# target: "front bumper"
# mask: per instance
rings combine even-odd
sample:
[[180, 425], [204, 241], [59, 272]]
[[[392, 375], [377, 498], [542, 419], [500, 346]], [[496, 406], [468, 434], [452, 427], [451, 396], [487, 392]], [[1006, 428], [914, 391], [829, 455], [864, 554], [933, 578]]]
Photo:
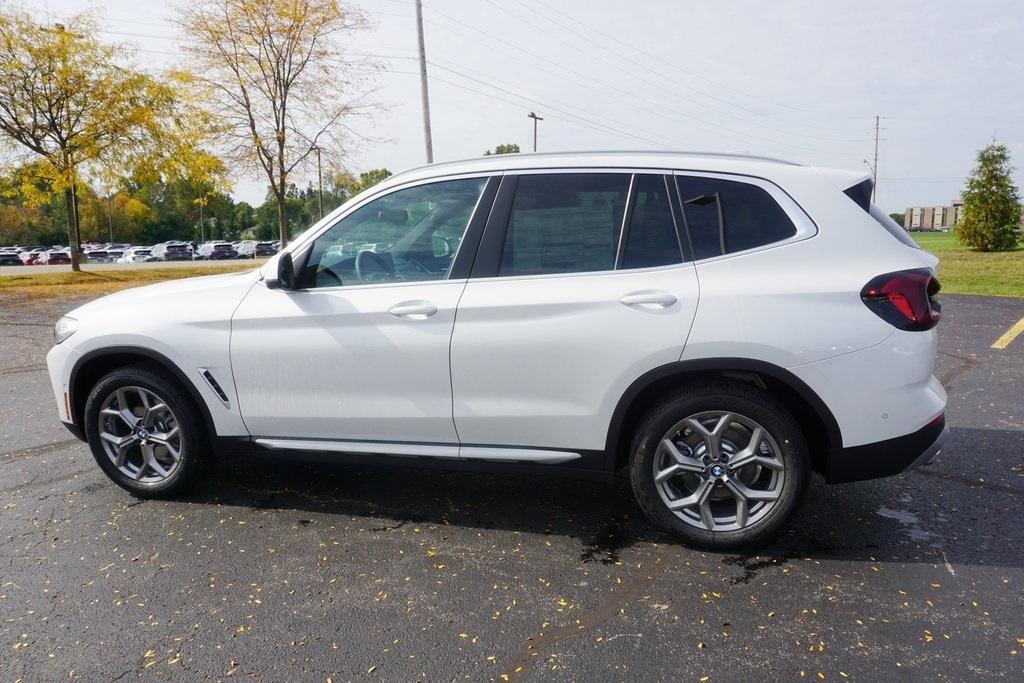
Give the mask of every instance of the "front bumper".
[[70, 342], [66, 342], [53, 346], [46, 356], [48, 372], [59, 418], [66, 428], [79, 439], [85, 440], [80, 424], [76, 424], [70, 400], [69, 388], [71, 371], [80, 356]]
[[872, 479], [891, 476], [932, 462], [944, 445], [949, 433], [943, 413], [914, 433], [878, 442], [845, 448], [832, 453], [825, 464], [823, 473], [828, 483], [833, 484]]

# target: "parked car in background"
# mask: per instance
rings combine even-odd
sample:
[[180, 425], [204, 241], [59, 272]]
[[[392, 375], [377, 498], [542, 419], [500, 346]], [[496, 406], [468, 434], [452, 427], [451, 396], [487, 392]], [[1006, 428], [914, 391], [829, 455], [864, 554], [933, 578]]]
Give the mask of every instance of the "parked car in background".
[[137, 246], [135, 247], [128, 247], [117, 260], [118, 263], [134, 263], [159, 260], [152, 256], [152, 248], [148, 247]]
[[46, 250], [40, 247], [26, 250], [21, 252], [19, 256], [23, 265], [35, 265], [37, 258]]
[[13, 250], [0, 251], [0, 266], [12, 266], [10, 265], [18, 266], [23, 265], [18, 253]]
[[88, 262], [95, 263], [110, 263], [112, 260], [108, 252], [102, 248], [93, 248], [83, 252]]
[[225, 260], [238, 258], [239, 254], [231, 244], [227, 242], [207, 242], [199, 246], [197, 254], [203, 258], [213, 260]]
[[164, 242], [153, 246], [151, 250], [151, 256], [158, 260], [165, 261], [190, 261], [194, 258], [191, 248], [186, 244], [182, 242]]
[[48, 250], [40, 253], [35, 262], [36, 265], [46, 265], [71, 264], [70, 252], [62, 250]]
[[238, 243], [236, 247], [239, 257], [246, 258], [263, 258], [272, 256], [278, 252], [271, 241], [265, 241], [245, 240]]

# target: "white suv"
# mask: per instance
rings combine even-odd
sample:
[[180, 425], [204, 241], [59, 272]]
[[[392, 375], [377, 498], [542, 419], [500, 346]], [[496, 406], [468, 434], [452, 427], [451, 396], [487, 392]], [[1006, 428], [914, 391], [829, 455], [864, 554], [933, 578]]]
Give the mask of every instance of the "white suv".
[[61, 420], [89, 444], [99, 465], [116, 483], [138, 496], [169, 496], [195, 482], [217, 454], [237, 452], [326, 453], [340, 461], [445, 461], [467, 467], [608, 477], [627, 467], [639, 505], [656, 524], [695, 545], [732, 548], [769, 539], [797, 508], [812, 470], [834, 483], [891, 475], [932, 459], [945, 438], [944, 390], [932, 374], [938, 317], [936, 261], [870, 202], [871, 180], [863, 174], [740, 156], [645, 152], [509, 155], [421, 167], [393, 177], [347, 202], [257, 271], [168, 282], [115, 294], [84, 305], [59, 321], [48, 362]]

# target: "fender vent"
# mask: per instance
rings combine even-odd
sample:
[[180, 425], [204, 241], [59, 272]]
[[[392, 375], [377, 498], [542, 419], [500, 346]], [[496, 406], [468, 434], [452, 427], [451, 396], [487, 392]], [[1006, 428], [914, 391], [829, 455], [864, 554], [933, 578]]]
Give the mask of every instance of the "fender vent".
[[227, 395], [208, 369], [200, 368], [201, 375], [226, 406], [230, 406]]

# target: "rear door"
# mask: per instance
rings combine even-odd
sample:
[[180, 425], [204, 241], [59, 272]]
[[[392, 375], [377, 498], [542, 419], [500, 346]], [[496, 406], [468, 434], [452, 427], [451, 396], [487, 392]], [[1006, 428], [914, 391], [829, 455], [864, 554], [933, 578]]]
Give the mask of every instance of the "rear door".
[[698, 301], [698, 281], [675, 216], [678, 211], [668, 177], [658, 172], [590, 171], [510, 172], [503, 178], [470, 279], [459, 303], [451, 349], [453, 412], [465, 458], [474, 446], [513, 446], [581, 451], [603, 451], [612, 413], [625, 388], [646, 371], [680, 359]]

